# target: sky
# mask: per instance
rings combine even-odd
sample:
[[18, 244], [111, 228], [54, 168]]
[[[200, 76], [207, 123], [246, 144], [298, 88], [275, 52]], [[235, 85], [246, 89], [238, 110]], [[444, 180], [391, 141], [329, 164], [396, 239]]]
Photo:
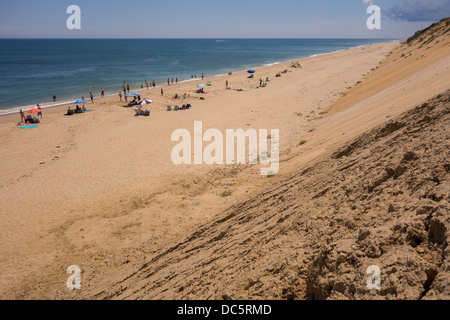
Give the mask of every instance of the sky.
[[[264, 0], [211, 0], [207, 1], [191, 0], [68, 0], [0, 0], [0, 38], [363, 38], [404, 39], [434, 22], [450, 16], [450, 0]], [[369, 16], [367, 9], [370, 4], [380, 6], [382, 19], [380, 30], [369, 30], [365, 24]], [[70, 15], [66, 12], [69, 5], [78, 5], [81, 11], [81, 30], [68, 30], [66, 22]]]

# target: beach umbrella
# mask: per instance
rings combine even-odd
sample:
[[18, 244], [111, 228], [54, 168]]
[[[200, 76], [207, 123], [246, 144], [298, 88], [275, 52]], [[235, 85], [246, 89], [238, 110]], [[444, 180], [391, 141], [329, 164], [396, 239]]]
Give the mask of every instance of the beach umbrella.
[[41, 110], [36, 108], [28, 110], [28, 113], [31, 113], [29, 114], [33, 113], [37, 113], [41, 112]]
[[133, 97], [136, 95], [132, 94], [126, 94], [125, 97]]
[[197, 87], [200, 88], [204, 88], [208, 86], [205, 84], [198, 84]]
[[253, 70], [250, 70], [246, 71], [250, 74], [252, 74], [256, 72]]
[[138, 92], [134, 92], [133, 94], [132, 92], [132, 95], [137, 96], [142, 95]]
[[78, 104], [87, 103], [85, 100], [78, 100], [74, 102], [74, 104]]
[[144, 99], [142, 100], [138, 103], [142, 106], [147, 105], [152, 103], [152, 100]]

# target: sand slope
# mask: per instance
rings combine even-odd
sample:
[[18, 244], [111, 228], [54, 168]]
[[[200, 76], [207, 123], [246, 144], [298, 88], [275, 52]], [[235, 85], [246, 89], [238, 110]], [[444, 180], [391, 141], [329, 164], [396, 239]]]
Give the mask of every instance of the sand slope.
[[[111, 279], [115, 284], [89, 297], [104, 299], [354, 299], [395, 299], [450, 298], [449, 250], [450, 196], [450, 90], [444, 94], [410, 111], [404, 115], [356, 139], [330, 156], [288, 176], [249, 200], [233, 207], [179, 244], [170, 248], [129, 274]], [[372, 265], [378, 265], [382, 271], [382, 290], [368, 291], [366, 269]]]

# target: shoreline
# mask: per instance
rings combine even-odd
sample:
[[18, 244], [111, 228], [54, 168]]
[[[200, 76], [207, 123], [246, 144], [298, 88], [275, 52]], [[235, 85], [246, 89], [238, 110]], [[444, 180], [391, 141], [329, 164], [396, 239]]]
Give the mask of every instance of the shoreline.
[[[386, 42], [378, 42], [364, 45], [356, 46], [324, 53], [314, 54], [302, 57], [290, 58], [284, 61], [279, 61], [267, 63], [261, 65], [251, 66], [247, 68], [248, 69], [261, 70], [265, 68], [292, 62], [293, 61], [311, 58], [333, 54], [348, 50], [366, 47], [376, 44], [398, 43], [403, 40], [393, 40]], [[21, 106], [8, 109], [0, 110], [0, 118], [17, 114], [21, 109], [25, 112], [29, 109], [35, 108], [37, 104], [39, 104], [42, 109], [48, 109], [66, 106], [73, 104], [72, 100], [68, 100], [54, 104], [50, 104], [53, 102], [42, 102], [30, 105]], [[172, 84], [169, 86], [162, 83], [159, 86], [157, 82], [155, 87], [149, 87], [149, 89], [143, 88], [135, 88], [130, 85], [130, 91], [136, 91], [143, 90], [148, 91], [154, 89], [167, 88], [190, 82], [202, 80], [206, 80], [209, 78], [215, 78], [229, 75], [227, 73], [219, 73], [202, 78], [198, 78], [179, 80], [177, 84]], [[96, 100], [108, 98], [118, 95], [118, 92], [114, 94], [107, 94], [103, 97], [94, 97], [94, 101]], [[237, 73], [246, 72], [246, 69], [240, 69], [238, 69], [229, 71], [234, 74]], [[84, 99], [89, 103], [90, 98]], [[77, 98], [81, 100], [81, 97]]]

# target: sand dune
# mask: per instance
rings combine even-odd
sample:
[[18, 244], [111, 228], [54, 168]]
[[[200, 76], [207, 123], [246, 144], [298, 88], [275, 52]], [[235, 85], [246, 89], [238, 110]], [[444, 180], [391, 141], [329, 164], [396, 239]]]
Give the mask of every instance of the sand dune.
[[[34, 131], [19, 131], [14, 125], [14, 117], [2, 117], [0, 125], [1, 161], [7, 164], [1, 168], [1, 271], [2, 298], [35, 298], [58, 299], [98, 298], [183, 299], [246, 298], [288, 299], [295, 298], [378, 298], [350, 283], [366, 276], [358, 273], [368, 261], [391, 267], [400, 250], [407, 249], [411, 256], [422, 255], [409, 266], [408, 254], [391, 277], [397, 292], [382, 292], [384, 298], [442, 297], [448, 289], [419, 290], [420, 285], [435, 279], [447, 289], [446, 275], [440, 271], [446, 240], [441, 229], [449, 224], [439, 214], [448, 209], [448, 198], [421, 199], [421, 192], [447, 195], [444, 182], [438, 187], [424, 184], [422, 189], [408, 183], [416, 163], [421, 177], [428, 175], [425, 159], [436, 166], [439, 181], [448, 181], [448, 171], [443, 167], [448, 151], [448, 94], [403, 116], [392, 125], [386, 122], [419, 105], [450, 87], [449, 32], [434, 29], [405, 44], [378, 44], [300, 60], [302, 69], [293, 69], [281, 78], [273, 78], [276, 73], [288, 67], [284, 64], [259, 69], [253, 81], [244, 73], [206, 79], [214, 82], [203, 102], [194, 93], [187, 101], [195, 106], [192, 110], [175, 113], [165, 111], [166, 105], [176, 103], [170, 96], [188, 92], [197, 82], [165, 88], [165, 97], [154, 91], [143, 92], [155, 103], [150, 119], [133, 117], [133, 110], [121, 108], [115, 96], [100, 100], [90, 106], [90, 112], [76, 117], [62, 117], [62, 107], [44, 111], [44, 122]], [[275, 178], [261, 178], [258, 166], [174, 166], [171, 161], [171, 133], [178, 128], [192, 129], [194, 120], [202, 120], [205, 127], [223, 130], [230, 128], [279, 128], [281, 132], [281, 171]], [[342, 260], [340, 253], [354, 253], [353, 245], [367, 246], [369, 251], [355, 257], [359, 267], [353, 266], [349, 255], [344, 257], [345, 272], [330, 280], [321, 260]], [[79, 265], [83, 272], [83, 290], [69, 293], [65, 285], [69, 265]], [[401, 162], [408, 157], [401, 179], [386, 179], [387, 188], [375, 186], [391, 168], [389, 157]], [[414, 284], [403, 290], [398, 289], [403, 280], [395, 278], [405, 265], [418, 272]], [[386, 230], [387, 237], [369, 237], [363, 228], [369, 228], [371, 219], [377, 220], [374, 229]], [[408, 220], [403, 217], [425, 205], [427, 215]], [[253, 89], [259, 78], [271, 77], [268, 88]], [[430, 248], [423, 234], [430, 232], [437, 246]], [[225, 90], [225, 79], [231, 87], [249, 90], [242, 92]], [[434, 113], [432, 120], [422, 123], [424, 112]], [[417, 226], [424, 222], [434, 226], [425, 229]], [[417, 245], [413, 246], [404, 237], [414, 238]], [[364, 177], [373, 177], [373, 189]], [[354, 243], [360, 232], [363, 244]], [[439, 132], [438, 136], [430, 136], [427, 130]], [[380, 125], [374, 132], [359, 136]], [[391, 250], [385, 256], [382, 246]]]

